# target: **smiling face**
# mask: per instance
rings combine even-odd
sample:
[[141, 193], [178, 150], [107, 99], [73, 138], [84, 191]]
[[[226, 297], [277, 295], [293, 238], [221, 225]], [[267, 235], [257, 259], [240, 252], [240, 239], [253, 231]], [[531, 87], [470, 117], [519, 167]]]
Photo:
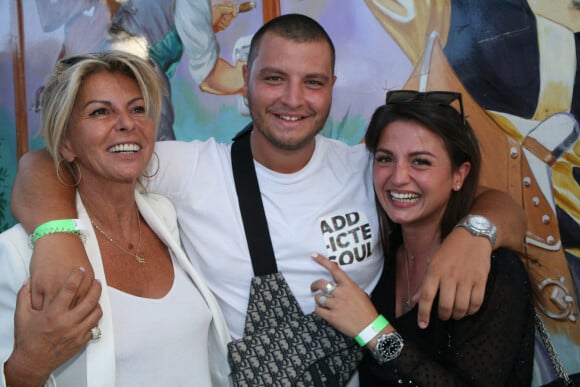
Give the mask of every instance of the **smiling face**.
[[246, 85], [244, 89], [254, 124], [253, 154], [256, 160], [268, 166], [268, 158], [273, 158], [280, 154], [302, 152], [310, 157], [314, 146], [314, 137], [323, 127], [330, 111], [332, 96], [332, 90], [335, 79], [332, 68], [331, 50], [326, 41], [295, 42], [272, 33], [266, 33], [261, 40], [258, 54], [245, 74]]
[[69, 125], [67, 138], [61, 148], [62, 157], [69, 162], [75, 162], [81, 170], [82, 179], [80, 184], [105, 184], [113, 181], [123, 183], [135, 184], [150, 160], [155, 142], [155, 125], [150, 116], [146, 114], [145, 103], [137, 83], [129, 77], [118, 72], [111, 73], [103, 71], [90, 75], [84, 80], [75, 103]]
[[420, 226], [429, 225], [438, 227], [440, 223], [452, 190], [459, 190], [465, 178], [469, 172], [470, 166], [468, 162], [462, 164], [456, 171], [452, 171], [451, 161], [443, 140], [421, 124], [415, 121], [399, 120], [388, 124], [381, 134], [374, 158], [374, 186], [379, 202], [390, 218], [403, 226]]

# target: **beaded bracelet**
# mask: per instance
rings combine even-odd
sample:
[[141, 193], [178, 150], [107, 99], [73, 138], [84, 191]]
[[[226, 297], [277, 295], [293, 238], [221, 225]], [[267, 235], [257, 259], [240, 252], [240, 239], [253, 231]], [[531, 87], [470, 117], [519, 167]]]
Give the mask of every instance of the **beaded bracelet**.
[[379, 315], [375, 320], [364, 329], [355, 337], [355, 341], [359, 344], [359, 346], [363, 347], [369, 342], [380, 332], [389, 325], [389, 321], [382, 315]]
[[79, 219], [62, 219], [56, 220], [49, 221], [38, 226], [34, 231], [29, 237], [29, 242], [32, 247], [41, 237], [52, 234], [61, 232], [74, 234], [79, 236], [80, 239], [84, 242], [86, 238], [82, 230], [86, 229], [83, 222]]

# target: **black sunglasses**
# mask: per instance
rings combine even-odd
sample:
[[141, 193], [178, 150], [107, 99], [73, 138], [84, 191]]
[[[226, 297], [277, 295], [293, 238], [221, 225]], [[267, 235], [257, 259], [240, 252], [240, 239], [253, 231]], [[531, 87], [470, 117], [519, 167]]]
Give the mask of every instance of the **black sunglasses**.
[[[59, 60], [56, 66], [58, 72], [62, 72], [71, 67], [85, 60], [107, 61], [110, 54], [110, 52], [104, 51], [96, 52], [84, 54], [70, 56]], [[151, 66], [156, 67], [152, 59], [146, 60]]]
[[76, 64], [89, 59], [98, 59], [98, 53], [91, 53], [89, 54], [85, 54], [66, 57], [58, 61], [56, 66], [56, 70], [57, 74], [61, 74], [66, 70]]
[[82, 55], [78, 55], [66, 57], [60, 60], [58, 64], [65, 66], [72, 66], [84, 60], [89, 59], [93, 59], [97, 58], [95, 54], [86, 54]]
[[388, 91], [386, 95], [386, 105], [402, 103], [408, 103], [416, 101], [424, 101], [441, 105], [451, 105], [455, 100], [459, 101], [460, 113], [463, 123], [466, 123], [461, 93], [448, 91], [435, 91], [421, 92], [413, 90], [395, 90], [391, 91]]

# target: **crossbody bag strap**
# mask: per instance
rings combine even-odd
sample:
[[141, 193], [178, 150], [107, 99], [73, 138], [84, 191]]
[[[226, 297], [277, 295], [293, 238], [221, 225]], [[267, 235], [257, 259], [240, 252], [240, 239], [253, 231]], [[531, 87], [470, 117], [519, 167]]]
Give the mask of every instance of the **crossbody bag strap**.
[[[251, 133], [253, 125], [252, 122], [234, 137], [231, 149], [232, 166], [237, 195], [248, 246], [255, 276], [261, 276], [278, 272], [277, 267], [260, 191], [251, 150]], [[312, 365], [309, 369], [314, 385], [318, 387], [326, 386], [339, 387], [338, 379], [331, 371], [326, 361], [321, 361]], [[323, 384], [321, 374], [326, 376], [327, 381]]]
[[251, 150], [251, 132], [253, 123], [249, 123], [234, 139], [231, 149], [232, 166], [237, 195], [248, 246], [252, 261], [254, 276], [261, 276], [278, 272], [260, 191]]

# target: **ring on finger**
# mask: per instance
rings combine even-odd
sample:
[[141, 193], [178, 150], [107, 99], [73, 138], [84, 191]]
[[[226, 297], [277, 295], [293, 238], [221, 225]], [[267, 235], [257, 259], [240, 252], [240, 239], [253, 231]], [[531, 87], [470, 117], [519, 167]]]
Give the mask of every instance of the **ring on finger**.
[[325, 307], [326, 301], [328, 296], [322, 295], [318, 298], [317, 302], [320, 307]]
[[96, 326], [92, 328], [91, 329], [90, 331], [92, 336], [91, 340], [95, 341], [100, 339], [102, 335], [102, 333], [99, 327], [97, 326]]
[[334, 291], [337, 285], [335, 282], [328, 282], [325, 287], [325, 292], [327, 296], [332, 296], [332, 292]]

